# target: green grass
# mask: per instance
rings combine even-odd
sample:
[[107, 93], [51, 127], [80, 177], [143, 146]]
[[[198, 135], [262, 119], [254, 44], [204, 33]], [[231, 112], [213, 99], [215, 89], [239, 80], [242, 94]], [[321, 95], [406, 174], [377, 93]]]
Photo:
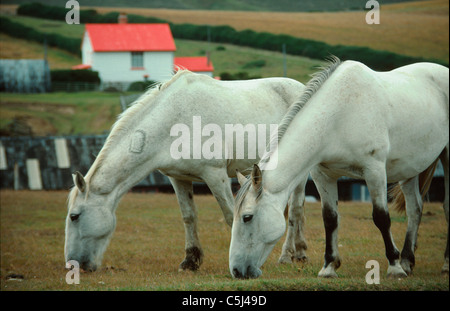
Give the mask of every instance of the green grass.
[[[109, 130], [120, 112], [119, 99], [119, 93], [90, 92], [33, 94], [2, 93], [0, 100], [0, 131], [8, 128], [15, 118], [20, 117], [32, 118], [41, 128], [39, 135], [55, 134], [59, 135], [76, 134], [100, 134]], [[212, 43], [175, 39], [177, 48], [176, 56], [194, 56], [205, 55], [205, 51], [210, 51], [211, 59], [215, 69], [214, 74], [218, 76], [225, 71], [232, 74], [245, 71], [252, 77], [266, 77], [283, 76], [283, 53], [265, 51], [226, 44]], [[287, 76], [305, 83], [309, 80], [311, 75], [323, 62], [302, 57], [288, 55], [286, 59], [287, 67]], [[42, 50], [33, 43], [21, 39], [19, 43], [4, 35], [2, 45], [13, 47], [20, 46], [20, 50], [16, 48], [16, 58], [42, 58]], [[58, 62], [58, 68], [62, 68], [65, 64], [71, 66], [80, 62], [79, 58], [75, 56], [70, 59], [70, 54], [66, 53], [64, 63], [53, 53], [54, 49], [49, 48], [49, 55], [50, 64]], [[44, 23], [48, 21], [24, 17], [18, 17], [19, 21], [30, 25], [34, 23], [39, 27], [39, 22]], [[264, 65], [248, 68], [248, 64], [256, 60], [263, 61]], [[65, 27], [59, 28], [54, 26], [53, 31], [63, 31]], [[26, 57], [21, 57], [20, 51], [26, 51]]]
[[82, 38], [85, 29], [84, 24], [68, 24], [64, 21], [58, 21], [54, 20], [37, 18], [25, 16], [16, 15], [10, 19], [14, 22], [17, 22], [34, 29], [42, 32], [59, 34], [67, 37], [74, 38]]
[[[211, 43], [177, 39], [175, 40], [177, 48], [176, 56], [204, 56], [206, 51], [210, 51], [210, 55], [214, 68], [214, 75], [218, 76], [225, 71], [233, 74], [240, 72], [248, 72], [250, 76], [271, 77], [283, 76], [283, 54], [280, 52], [273, 52], [244, 47], [228, 44]], [[287, 55], [286, 57], [287, 77], [297, 80], [303, 83], [309, 81], [311, 74], [317, 71], [320, 66], [325, 63], [321, 61], [302, 57]], [[256, 60], [265, 61], [265, 65], [260, 67], [256, 66], [248, 66], [248, 64]], [[221, 47], [225, 47], [224, 51]]]
[[[250, 76], [270, 77], [277, 76], [283, 76], [283, 57], [280, 46], [280, 52], [273, 52], [226, 44], [213, 43], [209, 44], [205, 42], [187, 40], [175, 39], [177, 49], [176, 56], [204, 56], [207, 50], [211, 52], [211, 59], [215, 69], [214, 73], [217, 77], [223, 72], [235, 73], [243, 71], [248, 72]], [[25, 26], [32, 27], [43, 32], [54, 33], [75, 38], [81, 38], [84, 31], [84, 25], [69, 25], [62, 21], [47, 20], [36, 18], [21, 16], [15, 16], [12, 21], [21, 23]], [[322, 65], [323, 61], [301, 57], [288, 55], [286, 59], [287, 67], [287, 76], [305, 83], [310, 79], [309, 75], [316, 71], [318, 66]], [[259, 67], [247, 68], [246, 65], [254, 60], [266, 61], [265, 66]], [[69, 63], [79, 63], [80, 59], [74, 55], [74, 61]], [[217, 50], [218, 47], [225, 47], [225, 50]], [[36, 58], [42, 58], [41, 54]]]
[[52, 134], [62, 135], [75, 134], [100, 134], [109, 130], [121, 111], [119, 103], [119, 93], [93, 92], [83, 92], [71, 93], [57, 92], [59, 93], [28, 94], [2, 93], [0, 101], [0, 112], [1, 116], [0, 129], [5, 130], [15, 118], [21, 117], [29, 118], [41, 123], [47, 124], [52, 130]]
[[[305, 233], [308, 244], [309, 263], [304, 264], [297, 263], [284, 265], [277, 264], [284, 236], [277, 244], [262, 268], [263, 276], [254, 280], [236, 280], [231, 277], [228, 267], [228, 253], [231, 230], [225, 223], [219, 207], [214, 198], [209, 195], [195, 196], [199, 217], [199, 236], [205, 256], [200, 270], [196, 272], [178, 272], [178, 266], [184, 256], [184, 231], [183, 224], [175, 195], [169, 194], [130, 193], [125, 196], [117, 211], [117, 229], [105, 254], [102, 267], [94, 273], [81, 273], [79, 285], [66, 285], [63, 252], [67, 191], [15, 191], [1, 190], [1, 211], [1, 290], [82, 290], [221, 291], [225, 290], [274, 291], [342, 291], [346, 290], [367, 291], [399, 290], [404, 291], [449, 291], [448, 276], [441, 275], [440, 270], [442, 265], [448, 227], [440, 204], [426, 204], [423, 219], [420, 229], [414, 274], [406, 279], [387, 279], [385, 274], [388, 267], [381, 235], [371, 219], [371, 207], [368, 203], [340, 202], [339, 250], [342, 262], [337, 279], [319, 279], [317, 274], [323, 264], [324, 232], [320, 206], [316, 203], [306, 203], [306, 224]], [[369, 285], [365, 283], [366, 268], [365, 263], [369, 260], [377, 260], [380, 264], [380, 285]], [[401, 248], [407, 223], [392, 222], [392, 232], [397, 246]], [[7, 280], [6, 276], [12, 273], [24, 275], [23, 281]], [[399, 216], [392, 212], [393, 217]]]
[[[194, 10], [233, 10], [262, 11], [284, 11], [288, 12], [299, 11], [330, 11], [354, 9], [362, 9], [365, 3], [357, 3], [353, 0], [342, 0], [338, 1], [322, 0], [283, 0], [279, 1], [267, 0], [249, 0], [245, 1], [233, 0], [209, 1], [201, 0], [179, 0], [175, 1], [157, 0], [148, 1], [142, 0], [129, 1], [121, 0], [111, 0], [106, 2], [99, 0], [92, 0], [87, 3], [91, 6], [131, 7], [152, 8], [164, 8]], [[49, 5], [61, 6], [61, 2], [57, 0], [40, 0], [39, 2]], [[414, 1], [412, 0], [384, 0], [382, 4], [391, 3]], [[31, 2], [27, 0], [17, 0], [15, 1], [2, 1], [6, 3], [12, 2], [17, 3]], [[86, 5], [83, 2], [79, 5]]]

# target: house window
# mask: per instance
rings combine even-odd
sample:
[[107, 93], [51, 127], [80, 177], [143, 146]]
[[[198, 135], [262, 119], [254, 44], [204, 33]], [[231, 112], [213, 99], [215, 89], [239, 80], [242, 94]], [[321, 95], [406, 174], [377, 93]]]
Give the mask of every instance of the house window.
[[134, 68], [144, 68], [143, 57], [143, 52], [131, 52], [131, 67]]

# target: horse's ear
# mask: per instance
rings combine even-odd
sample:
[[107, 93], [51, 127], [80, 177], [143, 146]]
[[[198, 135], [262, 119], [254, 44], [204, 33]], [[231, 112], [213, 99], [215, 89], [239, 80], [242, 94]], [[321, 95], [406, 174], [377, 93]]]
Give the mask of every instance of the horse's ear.
[[247, 180], [247, 178], [241, 173], [236, 169], [236, 174], [238, 181], [241, 187], [242, 186], [244, 185], [244, 184]]
[[73, 174], [72, 174], [74, 182], [74, 183], [81, 192], [84, 192], [86, 188], [86, 184], [84, 178], [80, 172], [78, 171], [77, 171]]
[[258, 165], [256, 164], [254, 164], [253, 169], [251, 175], [252, 182], [253, 188], [257, 191], [259, 191], [262, 185], [262, 173]]

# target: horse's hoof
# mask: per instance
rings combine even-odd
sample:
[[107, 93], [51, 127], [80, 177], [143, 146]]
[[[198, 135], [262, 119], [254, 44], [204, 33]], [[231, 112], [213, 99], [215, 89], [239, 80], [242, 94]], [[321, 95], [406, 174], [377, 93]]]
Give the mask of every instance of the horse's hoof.
[[183, 271], [188, 270], [193, 271], [197, 271], [202, 263], [203, 259], [203, 254], [202, 250], [197, 247], [193, 247], [186, 249], [186, 256], [182, 263], [181, 263], [179, 267], [179, 271]]
[[283, 255], [279, 257], [278, 263], [283, 264], [289, 264], [293, 262], [292, 260], [292, 256], [287, 255]]
[[328, 265], [326, 268], [324, 267], [321, 269], [318, 275], [318, 277], [323, 278], [337, 278], [338, 276], [335, 271], [333, 267], [330, 266], [332, 265]]
[[185, 259], [179, 266], [179, 272], [184, 271], [196, 271], [198, 270], [200, 266], [198, 263], [191, 261]]
[[412, 274], [412, 272], [414, 265], [408, 260], [402, 260], [401, 263], [401, 267], [403, 270], [408, 276]]
[[388, 267], [387, 276], [389, 278], [404, 278], [408, 276], [407, 274], [398, 263], [396, 265], [390, 266]]
[[441, 272], [444, 276], [445, 273], [445, 275], [449, 275], [449, 262], [447, 258], [442, 268]]
[[302, 263], [306, 263], [310, 260], [309, 259], [306, 255], [301, 255], [303, 256], [298, 256], [294, 257], [295, 261]]

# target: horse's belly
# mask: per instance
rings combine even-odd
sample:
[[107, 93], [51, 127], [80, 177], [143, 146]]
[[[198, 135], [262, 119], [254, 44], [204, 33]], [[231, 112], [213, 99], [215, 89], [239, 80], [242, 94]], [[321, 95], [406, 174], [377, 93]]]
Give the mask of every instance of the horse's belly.
[[413, 154], [399, 158], [399, 157], [388, 158], [386, 162], [386, 167], [387, 181], [391, 183], [391, 182], [395, 182], [408, 179], [418, 175], [427, 169], [439, 156], [445, 146], [444, 142], [439, 148], [437, 144], [427, 149], [418, 150]]

